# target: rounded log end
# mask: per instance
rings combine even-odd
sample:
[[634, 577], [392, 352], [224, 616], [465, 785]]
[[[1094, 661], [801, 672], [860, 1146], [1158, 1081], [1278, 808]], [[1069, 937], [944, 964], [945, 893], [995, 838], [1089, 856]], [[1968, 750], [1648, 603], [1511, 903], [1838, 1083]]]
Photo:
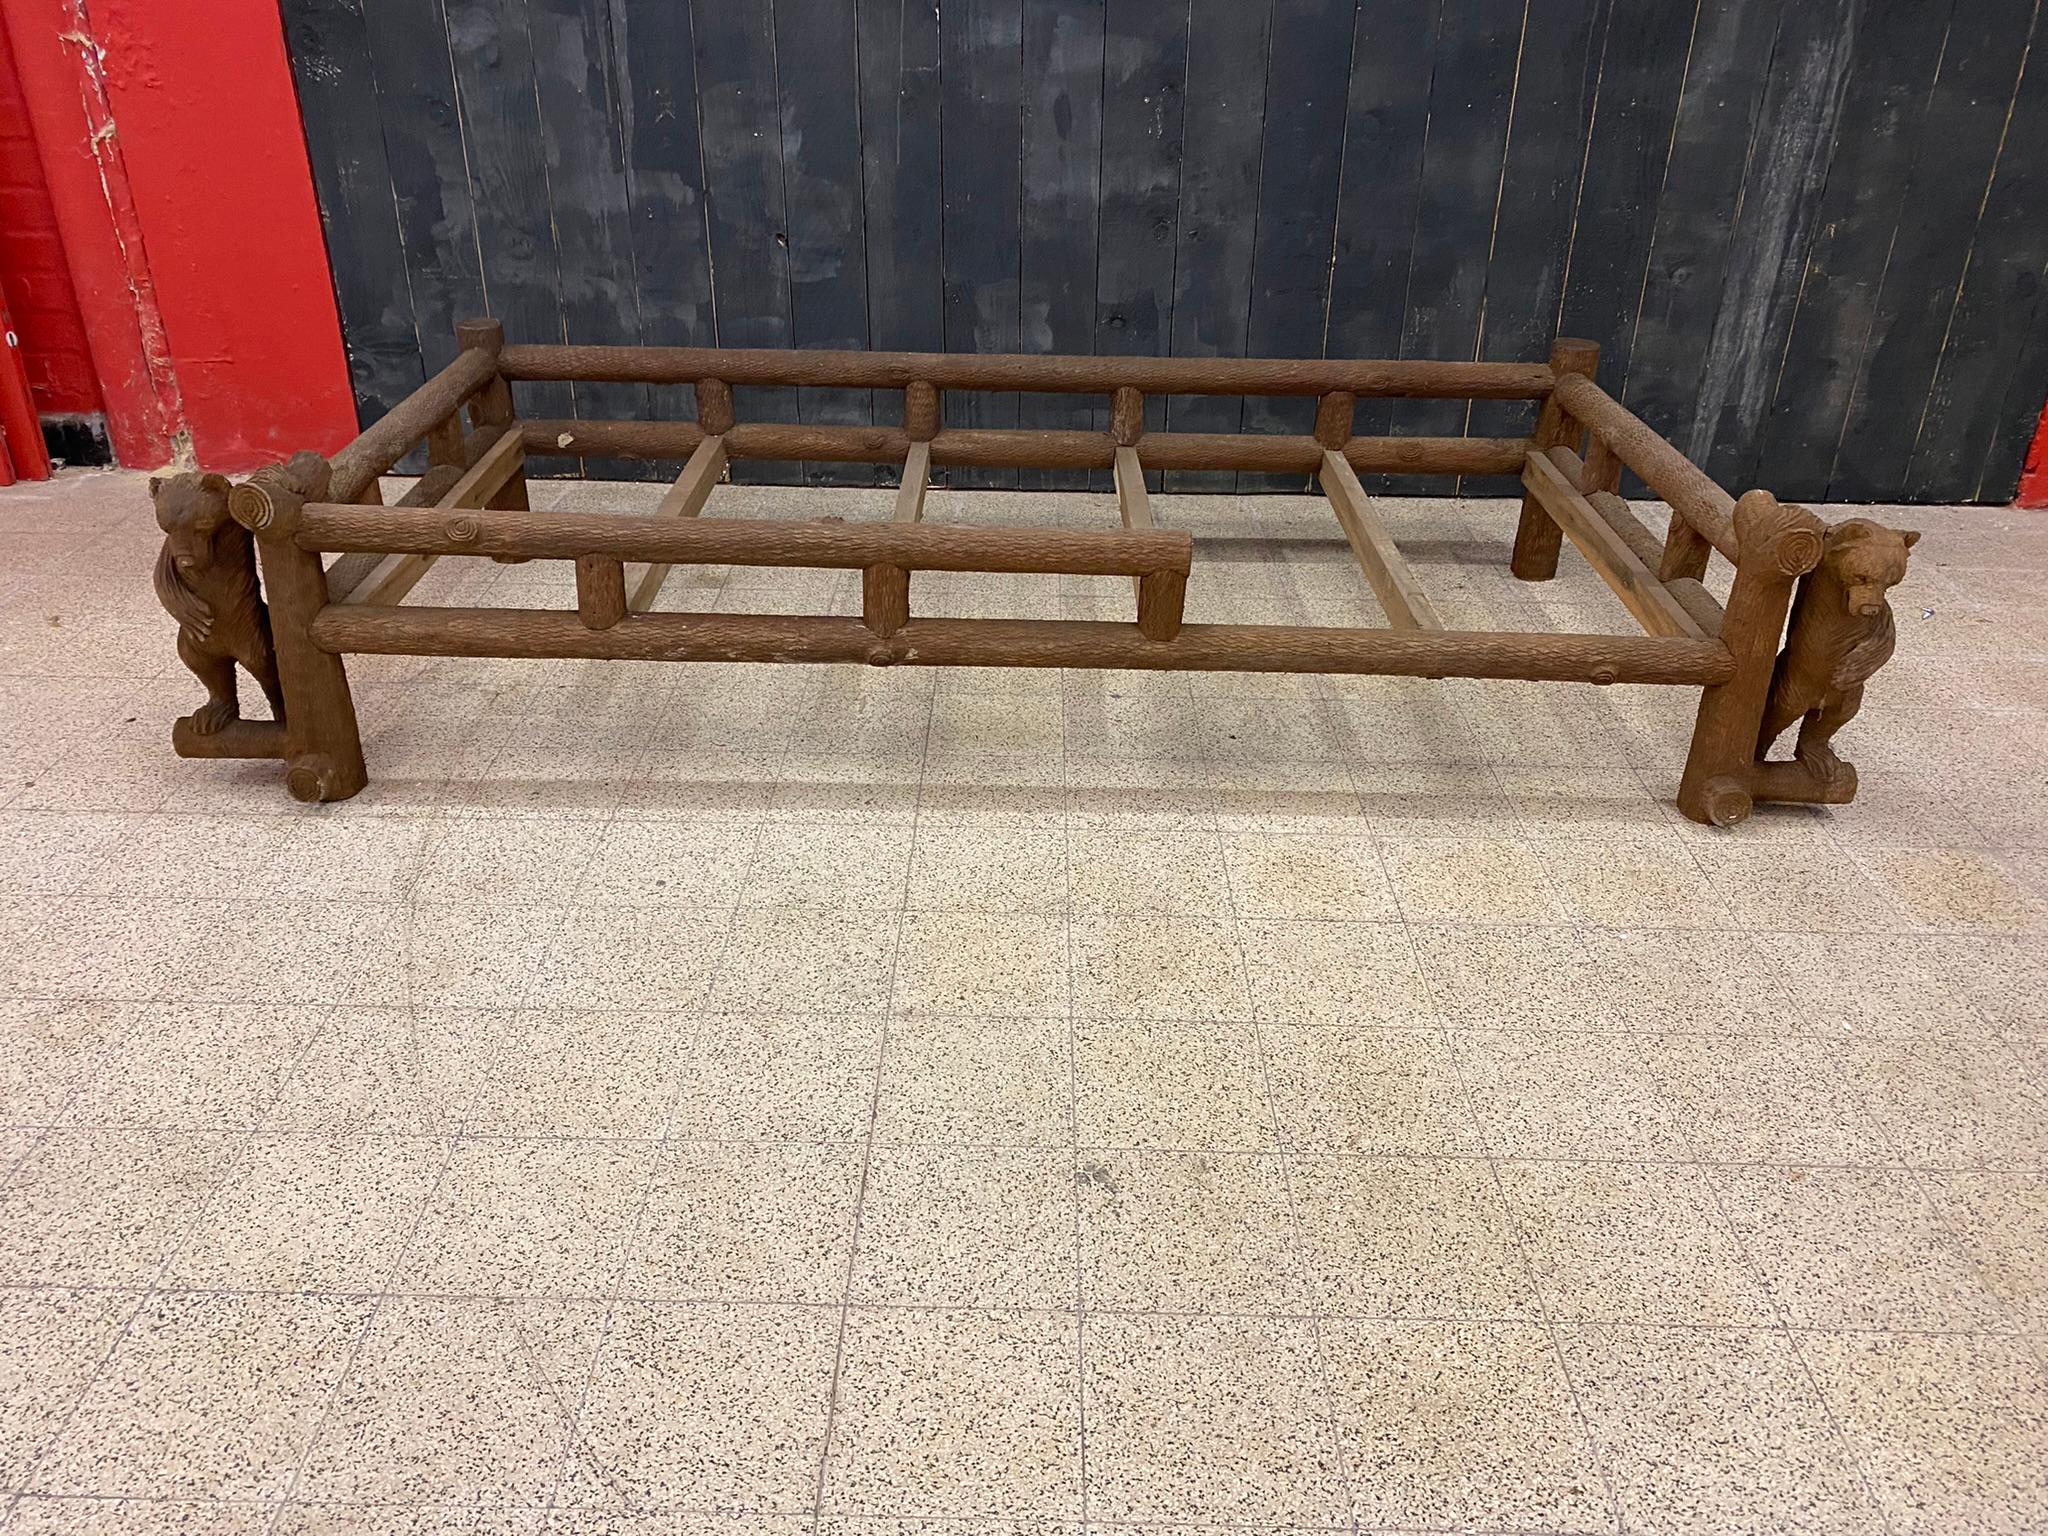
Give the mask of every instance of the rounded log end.
[[279, 508], [267, 489], [258, 482], [251, 481], [231, 487], [228, 497], [228, 510], [235, 521], [251, 531], [260, 533], [269, 530], [278, 519]]
[[1748, 789], [1735, 777], [1723, 775], [1709, 779], [1702, 789], [1701, 806], [1709, 823], [1721, 827], [1731, 827], [1747, 819], [1753, 810], [1753, 799]]
[[1750, 490], [1736, 501], [1732, 517], [1739, 553], [1745, 561], [1759, 561], [1790, 577], [1802, 576], [1820, 562], [1825, 525], [1805, 507], [1783, 503], [1766, 490]]
[[324, 753], [303, 753], [290, 761], [286, 775], [286, 788], [291, 797], [303, 803], [315, 803], [348, 798], [361, 787], [360, 782], [353, 785], [347, 784], [339, 764]]

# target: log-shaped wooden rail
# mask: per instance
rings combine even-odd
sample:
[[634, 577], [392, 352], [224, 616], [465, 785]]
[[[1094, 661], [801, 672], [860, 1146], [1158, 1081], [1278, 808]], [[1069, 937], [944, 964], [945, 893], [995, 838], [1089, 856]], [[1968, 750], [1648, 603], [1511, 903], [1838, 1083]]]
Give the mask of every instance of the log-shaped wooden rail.
[[326, 494], [336, 500], [354, 502], [371, 482], [386, 472], [434, 430], [450, 419], [466, 402], [498, 377], [498, 357], [483, 347], [462, 350], [456, 358], [331, 458], [331, 476]]
[[1582, 423], [1717, 550], [1733, 562], [1738, 557], [1733, 516], [1735, 499], [1647, 424], [1615, 400], [1588, 377], [1567, 373], [1557, 378], [1555, 401]]
[[[1076, 430], [964, 429], [943, 429], [927, 442], [931, 465], [966, 467], [1113, 468], [1117, 444], [1111, 434]], [[1134, 446], [1147, 470], [1230, 469], [1309, 474], [1318, 470], [1325, 445], [1309, 435], [1146, 432]], [[1340, 452], [1359, 473], [1518, 475], [1529, 446], [1527, 438], [1364, 436], [1348, 439]], [[903, 428], [740, 423], [724, 434], [728, 455], [735, 460], [806, 460], [824, 462], [902, 463], [908, 458], [914, 441]], [[526, 421], [523, 428], [529, 453], [660, 459], [686, 458], [706, 437], [697, 423], [553, 419]]]
[[912, 570], [1140, 576], [1164, 569], [1186, 573], [1191, 567], [1192, 537], [1181, 531], [1102, 532], [1046, 528], [995, 528], [874, 523], [829, 523], [707, 518], [675, 522], [624, 514], [473, 511], [448, 519], [395, 509], [310, 502], [301, 510], [293, 535], [300, 549], [331, 551], [369, 549], [422, 554], [477, 554], [566, 559], [595, 554], [651, 562], [856, 568], [888, 563]]
[[1628, 636], [1403, 631], [1259, 625], [1185, 625], [1166, 644], [1147, 638], [1134, 625], [1080, 620], [910, 619], [884, 639], [859, 618], [659, 613], [631, 615], [605, 630], [588, 630], [574, 614], [539, 610], [328, 607], [312, 621], [314, 642], [330, 652], [459, 656], [1104, 668], [1171, 670], [1307, 672], [1703, 685], [1726, 681], [1734, 666], [1727, 648], [1716, 642]]
[[[417, 507], [439, 511], [462, 510], [485, 507], [523, 468], [522, 434], [515, 428], [505, 428], [466, 471], [451, 465], [434, 465], [397, 504], [398, 508]], [[366, 604], [395, 604], [402, 601], [440, 557], [431, 553], [395, 553], [384, 556], [352, 582], [353, 570], [343, 570], [347, 562], [360, 556], [343, 556], [328, 573], [330, 600]], [[344, 592], [335, 589], [347, 581]]]
[[1555, 377], [1544, 364], [1374, 359], [1267, 359], [945, 353], [915, 353], [532, 344], [506, 346], [499, 356], [505, 377], [515, 380], [580, 380], [675, 384], [714, 376], [729, 384], [903, 389], [920, 383], [938, 389], [1112, 394], [1119, 386], [1156, 394], [1272, 394], [1319, 395], [1341, 390], [1359, 397], [1542, 399], [1550, 393]]

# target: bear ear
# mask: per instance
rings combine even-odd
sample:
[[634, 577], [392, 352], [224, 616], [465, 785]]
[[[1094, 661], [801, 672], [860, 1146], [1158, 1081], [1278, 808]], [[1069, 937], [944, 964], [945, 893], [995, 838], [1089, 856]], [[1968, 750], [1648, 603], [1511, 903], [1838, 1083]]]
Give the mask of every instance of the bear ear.
[[200, 481], [202, 488], [209, 492], [223, 495], [227, 494], [231, 487], [228, 478], [222, 474], [210, 472], [202, 475]]
[[159, 495], [164, 485], [164, 479], [159, 476], [151, 476], [146, 485], [152, 497]]
[[1916, 530], [1903, 531], [1901, 535], [1905, 547], [1910, 549], [1921, 539], [1921, 532]]

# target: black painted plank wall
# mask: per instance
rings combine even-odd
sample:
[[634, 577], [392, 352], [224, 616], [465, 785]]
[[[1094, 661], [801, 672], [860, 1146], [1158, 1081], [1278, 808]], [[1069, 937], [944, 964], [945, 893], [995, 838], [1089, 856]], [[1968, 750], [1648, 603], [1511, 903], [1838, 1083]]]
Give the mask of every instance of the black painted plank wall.
[[[1557, 333], [1601, 341], [1603, 382], [1726, 481], [1812, 500], [2009, 500], [2048, 384], [2048, 18], [2029, 0], [926, 0], [281, 0], [362, 418], [374, 419], [450, 356], [455, 318], [495, 312], [515, 339], [1121, 353], [1541, 357]], [[691, 415], [688, 389], [521, 385], [520, 407], [532, 415]], [[1513, 433], [1528, 419], [1516, 405], [1362, 402], [1359, 431]], [[1146, 403], [1154, 428], [1304, 430], [1306, 402], [1174, 398]], [[894, 392], [744, 390], [740, 413], [837, 424], [901, 419]], [[954, 424], [1101, 425], [1104, 401], [985, 395], [947, 400]], [[866, 484], [893, 478], [868, 466], [747, 466], [751, 478]], [[1168, 489], [1299, 489], [1299, 479], [1188, 473], [1166, 476]], [[959, 484], [1101, 487], [1105, 477], [984, 470]], [[592, 472], [672, 474], [674, 467], [590, 464]]]

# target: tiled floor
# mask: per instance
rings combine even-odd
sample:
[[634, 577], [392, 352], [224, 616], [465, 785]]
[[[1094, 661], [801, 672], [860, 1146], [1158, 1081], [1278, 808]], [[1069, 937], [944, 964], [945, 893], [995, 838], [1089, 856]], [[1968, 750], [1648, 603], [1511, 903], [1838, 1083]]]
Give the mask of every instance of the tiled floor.
[[[1898, 602], [1901, 654], [1844, 740], [1867, 793], [1846, 811], [1768, 810], [1733, 833], [1692, 827], [1668, 806], [1693, 701], [1680, 691], [1347, 679], [352, 661], [374, 784], [348, 805], [295, 806], [272, 766], [175, 761], [167, 723], [198, 700], [148, 583], [156, 542], [138, 477], [79, 473], [0, 497], [0, 1530], [22, 1532], [694, 1532], [925, 1536], [1115, 1529], [2014, 1533], [2048, 1525], [2048, 519], [1989, 510], [1901, 513], [1928, 532]], [[1206, 536], [1189, 603], [1205, 617], [1375, 623], [1376, 610], [1318, 502], [1162, 498], [1161, 518]], [[1445, 616], [1469, 628], [1631, 627], [1574, 555], [1555, 584], [1520, 586], [1503, 569], [1511, 505], [1393, 502], [1388, 513]], [[919, 576], [923, 612], [1124, 615], [1128, 583]], [[854, 610], [859, 582], [830, 572], [677, 571], [664, 606]], [[447, 561], [416, 600], [562, 604], [561, 568]], [[1106, 496], [933, 496], [933, 516], [1112, 525]], [[758, 515], [882, 514], [889, 493], [724, 492]], [[547, 488], [570, 505], [650, 500], [649, 488]]]

